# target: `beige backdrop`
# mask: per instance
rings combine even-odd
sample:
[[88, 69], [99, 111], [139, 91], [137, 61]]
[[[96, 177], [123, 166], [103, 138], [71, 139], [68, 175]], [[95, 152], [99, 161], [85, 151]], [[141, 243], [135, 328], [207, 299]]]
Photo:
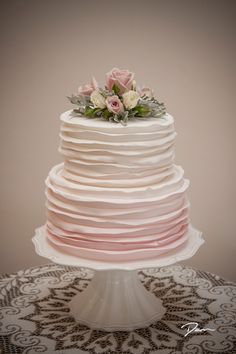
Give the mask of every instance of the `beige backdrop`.
[[102, 85], [104, 74], [114, 66], [135, 71], [137, 81], [154, 88], [157, 96], [164, 101], [169, 111], [175, 118], [177, 132], [176, 153], [176, 163], [183, 166], [186, 176], [191, 182], [189, 193], [192, 223], [203, 232], [206, 243], [194, 257], [185, 263], [235, 280], [235, 225], [235, 130], [236, 126], [235, 91], [235, 31], [235, 1], [188, 0], [184, 1], [118, 1], [40, 0], [1, 1], [1, 78], [1, 237], [0, 272], [10, 272], [49, 262], [35, 254], [31, 239], [34, 234], [34, 229], [45, 222], [45, 208], [44, 181], [50, 168], [62, 160], [57, 151], [59, 140], [59, 114], [71, 107], [65, 97], [76, 90], [79, 84], [88, 82], [92, 73]]

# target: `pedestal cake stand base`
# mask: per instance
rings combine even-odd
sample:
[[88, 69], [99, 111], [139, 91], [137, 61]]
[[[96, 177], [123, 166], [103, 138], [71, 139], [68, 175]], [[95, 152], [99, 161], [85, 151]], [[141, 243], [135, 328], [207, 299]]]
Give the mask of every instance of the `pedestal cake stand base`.
[[193, 256], [204, 242], [201, 232], [190, 226], [188, 233], [189, 233], [187, 242], [177, 249], [154, 259], [126, 262], [107, 262], [95, 261], [80, 258], [66, 254], [55, 249], [48, 241], [46, 235], [46, 230], [45, 225], [36, 229], [36, 233], [32, 240], [35, 246], [36, 253], [51, 260], [56, 263], [89, 268], [96, 271], [94, 277], [84, 292], [76, 294], [69, 304], [71, 314], [79, 323], [84, 324], [91, 328], [109, 331], [118, 331], [116, 330], [128, 331], [149, 326], [152, 323], [162, 318], [166, 311], [162, 304], [162, 301], [153, 294], [146, 290], [138, 278], [137, 270], [139, 269], [160, 267], [169, 265]]
[[91, 328], [98, 329], [102, 329], [107, 331], [124, 330], [131, 330], [146, 326], [155, 321], [160, 320], [166, 311], [162, 304], [162, 301], [153, 294], [147, 291], [138, 278], [136, 271], [110, 270], [96, 272], [94, 277], [86, 290], [81, 293], [77, 294], [69, 304], [70, 310], [73, 315], [78, 322], [87, 325]]

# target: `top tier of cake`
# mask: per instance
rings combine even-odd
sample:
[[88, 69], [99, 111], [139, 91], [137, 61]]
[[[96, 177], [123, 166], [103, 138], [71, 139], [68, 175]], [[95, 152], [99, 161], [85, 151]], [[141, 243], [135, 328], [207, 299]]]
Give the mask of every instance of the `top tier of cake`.
[[[150, 186], [164, 181], [168, 184], [168, 179], [172, 179], [176, 166], [173, 165], [174, 155], [174, 142], [176, 135], [173, 117], [167, 113], [163, 118], [133, 118], [128, 122], [127, 126], [123, 126], [114, 122], [109, 122], [98, 118], [76, 117], [72, 117], [70, 110], [61, 115], [60, 145], [59, 151], [64, 157], [64, 168], [61, 174], [68, 180], [82, 184], [98, 187], [116, 187], [120, 188]], [[182, 176], [181, 169], [178, 174]]]

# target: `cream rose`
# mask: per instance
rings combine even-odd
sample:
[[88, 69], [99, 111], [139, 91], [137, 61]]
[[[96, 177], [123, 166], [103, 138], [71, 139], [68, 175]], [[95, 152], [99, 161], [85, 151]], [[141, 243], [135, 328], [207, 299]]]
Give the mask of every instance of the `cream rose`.
[[90, 98], [95, 107], [101, 108], [102, 109], [106, 107], [106, 100], [103, 96], [99, 91], [100, 90], [96, 90], [92, 92]]
[[139, 95], [136, 91], [132, 90], [130, 90], [122, 95], [123, 101], [123, 103], [126, 109], [129, 109], [127, 110], [134, 108], [137, 104], [140, 96]]

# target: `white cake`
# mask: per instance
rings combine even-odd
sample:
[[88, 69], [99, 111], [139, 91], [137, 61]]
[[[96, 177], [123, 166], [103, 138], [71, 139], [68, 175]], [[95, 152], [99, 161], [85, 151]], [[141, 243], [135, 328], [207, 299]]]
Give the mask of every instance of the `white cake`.
[[85, 258], [107, 261], [127, 261], [157, 257], [164, 253], [183, 246], [186, 241], [189, 224], [189, 203], [185, 192], [190, 182], [184, 178], [184, 172], [182, 168], [174, 164], [174, 143], [176, 135], [173, 117], [167, 113], [160, 118], [131, 118], [126, 126], [100, 118], [76, 117], [72, 116], [72, 110], [61, 115], [61, 127], [60, 134], [61, 140], [59, 151], [64, 156], [64, 162], [52, 168], [46, 181], [47, 213], [47, 236], [50, 243], [58, 250]]

